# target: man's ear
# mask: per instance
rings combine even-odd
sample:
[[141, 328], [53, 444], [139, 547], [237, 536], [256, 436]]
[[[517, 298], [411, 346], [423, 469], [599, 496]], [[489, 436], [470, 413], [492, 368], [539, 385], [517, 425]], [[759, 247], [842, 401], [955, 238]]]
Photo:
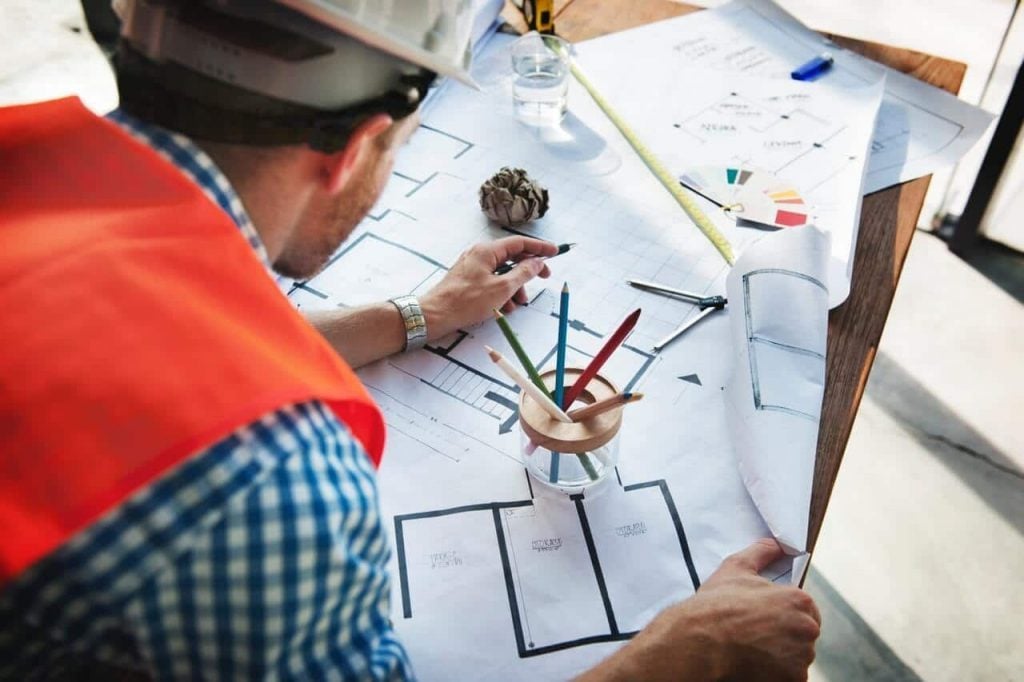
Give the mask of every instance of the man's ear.
[[385, 132], [393, 123], [393, 119], [389, 115], [381, 113], [371, 117], [357, 126], [350, 136], [344, 148], [337, 152], [324, 156], [321, 166], [321, 176], [323, 180], [325, 189], [329, 194], [334, 194], [341, 190], [348, 182], [357, 165], [359, 159], [375, 138]]

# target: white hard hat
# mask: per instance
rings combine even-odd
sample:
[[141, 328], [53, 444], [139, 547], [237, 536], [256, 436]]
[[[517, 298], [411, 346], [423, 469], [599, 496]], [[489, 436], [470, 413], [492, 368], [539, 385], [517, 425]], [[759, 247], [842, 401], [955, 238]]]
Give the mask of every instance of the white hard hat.
[[[114, 0], [114, 7], [122, 19], [122, 39], [133, 48], [155, 63], [172, 63], [234, 87], [316, 109], [337, 111], [394, 90], [405, 77], [424, 70], [474, 85], [468, 74], [472, 20], [472, 0]], [[288, 44], [279, 50], [267, 46], [285, 36]]]

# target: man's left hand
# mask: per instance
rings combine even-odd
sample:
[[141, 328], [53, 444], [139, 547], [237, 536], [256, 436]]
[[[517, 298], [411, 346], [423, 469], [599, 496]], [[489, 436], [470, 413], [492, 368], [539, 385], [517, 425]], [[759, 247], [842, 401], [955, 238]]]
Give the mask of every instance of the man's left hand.
[[[514, 236], [475, 245], [464, 253], [440, 283], [420, 298], [420, 303], [427, 321], [428, 339], [436, 340], [460, 328], [480, 322], [490, 316], [495, 308], [507, 313], [528, 302], [523, 285], [536, 276], [546, 278], [551, 274], [543, 259], [558, 254], [558, 247], [553, 243], [521, 236]], [[495, 270], [507, 261], [516, 261], [517, 265], [505, 275], [495, 275]]]

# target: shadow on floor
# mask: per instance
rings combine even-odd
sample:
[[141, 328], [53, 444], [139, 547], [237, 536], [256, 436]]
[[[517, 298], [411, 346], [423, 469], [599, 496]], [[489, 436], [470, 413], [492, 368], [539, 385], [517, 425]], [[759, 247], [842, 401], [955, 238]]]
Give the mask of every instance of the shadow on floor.
[[815, 666], [818, 672], [826, 679], [847, 682], [918, 682], [922, 679], [909, 667], [896, 654], [842, 597], [823, 575], [811, 566], [804, 587], [816, 601], [822, 616], [822, 634], [817, 644]]
[[977, 244], [965, 260], [981, 274], [1014, 298], [1020, 303], [1024, 303], [1024, 254], [993, 241], [982, 239]]
[[[966, 256], [960, 255], [963, 260], [994, 284], [1019, 302], [1024, 304], [1024, 253], [983, 237], [979, 237], [971, 246]], [[937, 237], [948, 245], [956, 227], [956, 218], [949, 218], [932, 230], [919, 227], [920, 231]]]
[[1024, 470], [983, 435], [966, 423], [939, 398], [883, 351], [876, 356], [866, 391], [867, 396], [890, 415], [939, 462], [975, 492], [977, 496], [1019, 533], [1024, 535]]

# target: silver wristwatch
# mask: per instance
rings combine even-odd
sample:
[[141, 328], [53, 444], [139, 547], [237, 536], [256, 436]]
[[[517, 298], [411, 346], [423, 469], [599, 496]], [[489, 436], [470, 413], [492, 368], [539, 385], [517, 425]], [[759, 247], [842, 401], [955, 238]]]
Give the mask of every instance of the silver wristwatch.
[[427, 334], [425, 317], [417, 297], [410, 295], [406, 295], [390, 299], [391, 303], [395, 305], [402, 317], [406, 333], [406, 339], [403, 351], [407, 352], [421, 348], [426, 344]]

